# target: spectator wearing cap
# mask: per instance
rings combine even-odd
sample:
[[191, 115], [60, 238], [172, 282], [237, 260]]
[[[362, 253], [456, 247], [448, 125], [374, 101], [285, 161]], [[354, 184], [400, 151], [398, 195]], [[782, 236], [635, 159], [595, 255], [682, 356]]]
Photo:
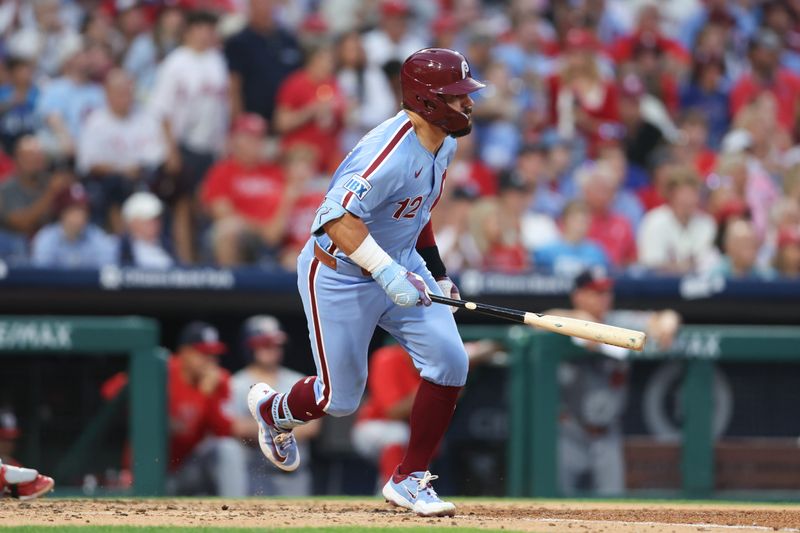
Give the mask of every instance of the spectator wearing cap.
[[611, 266], [606, 253], [600, 245], [588, 238], [588, 233], [590, 221], [590, 213], [585, 203], [579, 200], [573, 200], [568, 203], [562, 213], [560, 224], [561, 235], [559, 239], [539, 248], [534, 251], [534, 261], [538, 269], [560, 276], [573, 277], [585, 270], [596, 267], [607, 269]]
[[36, 127], [36, 107], [40, 92], [33, 79], [34, 71], [34, 64], [26, 58], [12, 56], [6, 59], [5, 64], [7, 72], [7, 82], [0, 87], [0, 144], [5, 152], [9, 154], [13, 153], [17, 141], [25, 135], [33, 133]]
[[211, 243], [215, 260], [219, 266], [228, 267], [259, 260], [263, 255], [275, 259], [278, 249], [284, 238], [291, 208], [302, 191], [299, 187], [286, 187], [281, 168], [264, 159], [263, 147], [266, 131], [266, 123], [259, 115], [246, 114], [239, 117], [233, 125], [230, 142], [230, 156], [214, 164], [204, 182], [201, 191], [201, 200], [205, 209], [212, 218]]
[[69, 184], [69, 179], [62, 173], [47, 173], [48, 161], [40, 143], [35, 136], [24, 136], [19, 141], [15, 149], [15, 158], [16, 174], [0, 185], [0, 253], [5, 261], [24, 262], [27, 258], [27, 239], [32, 236], [49, 221], [54, 209], [55, 199]]
[[58, 221], [44, 227], [36, 234], [32, 242], [32, 263], [38, 267], [63, 268], [96, 268], [116, 263], [115, 253], [116, 242], [100, 228], [89, 222], [89, 197], [83, 186], [74, 182], [58, 194], [54, 203], [58, 217]]
[[695, 171], [684, 166], [675, 166], [669, 170], [669, 174], [666, 178], [666, 197], [667, 203], [648, 212], [643, 219], [637, 235], [637, 244], [640, 264], [656, 271], [671, 273], [685, 273], [707, 268], [709, 259], [713, 254], [713, 243], [717, 225], [711, 217], [700, 210], [700, 181]]
[[233, 117], [245, 113], [255, 113], [268, 121], [272, 121], [279, 87], [288, 76], [302, 65], [303, 54], [297, 41], [292, 33], [281, 27], [275, 17], [276, 5], [275, 0], [249, 0], [248, 25], [225, 42], [225, 55], [229, 70], [231, 105]]
[[122, 266], [132, 266], [155, 269], [165, 269], [171, 267], [175, 264], [175, 260], [171, 252], [170, 247], [162, 232], [162, 221], [163, 205], [156, 195], [149, 192], [137, 192], [128, 197], [122, 207], [122, 217], [126, 230], [119, 240], [118, 255], [118, 263]]
[[[250, 416], [247, 420], [232, 416], [227, 407], [231, 399], [230, 373], [219, 365], [219, 357], [229, 350], [220, 339], [218, 329], [206, 322], [195, 321], [187, 324], [180, 332], [175, 353], [167, 361], [169, 452], [168, 474], [166, 488], [169, 495], [211, 495], [229, 497], [244, 497], [247, 477], [246, 465], [239, 450], [239, 443], [235, 439], [256, 437], [257, 430]], [[104, 383], [101, 394], [108, 400], [114, 398], [128, 382], [127, 374], [118, 373]]]
[[318, 151], [319, 171], [333, 172], [341, 161], [341, 135], [348, 110], [348, 102], [338, 85], [335, 75], [335, 58], [333, 48], [322, 44], [309, 47], [306, 61], [303, 67], [286, 78], [280, 87], [277, 95], [275, 117], [273, 125], [275, 130], [282, 135], [281, 143], [282, 149], [286, 150], [297, 144], [305, 144], [313, 147]]
[[576, 179], [581, 191], [581, 196], [590, 211], [590, 219], [588, 237], [601, 245], [606, 253], [613, 268], [623, 269], [636, 261], [636, 251], [635, 234], [630, 222], [625, 216], [615, 210], [614, 203], [621, 185], [621, 177], [607, 161], [601, 161], [595, 164], [589, 164], [585, 166], [576, 173]]
[[680, 29], [678, 35], [684, 47], [689, 50], [696, 50], [702, 32], [710, 26], [724, 27], [731, 35], [729, 40], [733, 43], [747, 42], [758, 29], [759, 24], [757, 11], [744, 5], [726, 0], [704, 0]]
[[167, 147], [167, 154], [164, 170], [170, 178], [164, 180], [157, 193], [164, 199], [171, 193], [174, 220], [173, 233], [177, 253], [182, 262], [193, 263], [193, 245], [194, 239], [192, 222], [195, 210], [193, 199], [196, 189], [224, 146], [229, 123], [228, 75], [224, 57], [217, 48], [216, 17], [208, 12], [196, 11], [188, 16], [182, 45], [167, 56], [159, 68], [155, 85], [149, 104], [151, 112], [161, 122]]
[[795, 120], [798, 114], [798, 99], [800, 99], [800, 77], [788, 69], [780, 65], [780, 56], [783, 46], [778, 36], [772, 30], [761, 30], [751, 41], [749, 49], [750, 70], [742, 74], [734, 83], [730, 96], [731, 115], [736, 116], [741, 109], [757, 99], [765, 91], [775, 98], [776, 104], [774, 115], [778, 125], [792, 135], [795, 131]]
[[690, 75], [680, 90], [680, 107], [686, 112], [702, 113], [707, 121], [708, 137], [708, 146], [714, 150], [718, 150], [723, 137], [730, 126], [729, 84], [725, 81], [725, 65], [722, 57], [708, 53], [696, 53], [693, 59]]
[[425, 48], [426, 42], [419, 38], [414, 32], [409, 30], [409, 20], [412, 14], [407, 0], [380, 0], [379, 5], [379, 23], [378, 27], [366, 33], [363, 40], [368, 63], [381, 67], [392, 59], [402, 62], [415, 51]]
[[394, 97], [388, 78], [380, 67], [367, 63], [361, 35], [358, 31], [350, 31], [339, 37], [336, 44], [337, 83], [345, 97], [349, 100], [350, 104], [340, 149], [344, 154], [354, 147], [364, 134], [388, 118], [398, 110], [398, 102]]
[[77, 149], [77, 167], [90, 194], [95, 221], [103, 225], [109, 224], [113, 232], [119, 234], [124, 229], [120, 215], [120, 206], [133, 191], [147, 187], [157, 169], [164, 161], [166, 149], [161, 128], [157, 121], [150, 115], [134, 108], [134, 82], [122, 69], [114, 69], [105, 79], [106, 105], [92, 112], [87, 119], [80, 136]]
[[[251, 417], [247, 402], [247, 394], [253, 383], [264, 382], [280, 393], [288, 393], [292, 387], [303, 375], [283, 365], [287, 336], [276, 318], [268, 315], [257, 315], [247, 319], [242, 327], [242, 353], [248, 364], [231, 377], [231, 402], [229, 408], [233, 416], [244, 419]], [[248, 469], [247, 495], [270, 496], [309, 496], [312, 491], [310, 441], [318, 435], [321, 428], [321, 421], [315, 420], [294, 431], [295, 438], [299, 441], [302, 464], [296, 471], [289, 473], [280, 472], [264, 461], [257, 442], [253, 440], [240, 444], [240, 449], [246, 458]], [[253, 431], [258, 430], [253, 422]]]
[[778, 233], [777, 242], [777, 250], [774, 257], [773, 266], [777, 274], [782, 277], [787, 278], [796, 279], [800, 278], [800, 230], [796, 227], [794, 228], [784, 228]]
[[568, 139], [582, 137], [587, 144], [587, 151], [590, 157], [595, 156], [599, 140], [610, 131], [617, 127], [620, 119], [620, 113], [617, 87], [602, 75], [599, 63], [595, 54], [597, 47], [593, 34], [579, 28], [567, 31], [564, 60], [558, 72], [548, 79], [548, 93], [550, 97], [550, 120], [561, 137]]
[[[562, 362], [559, 369], [560, 403], [558, 448], [558, 476], [562, 495], [572, 495], [587, 489], [597, 496], [620, 496], [625, 490], [624, 439], [622, 431], [622, 419], [626, 409], [629, 384], [628, 349], [574, 339], [574, 343], [591, 352], [593, 356]], [[641, 311], [614, 310], [613, 280], [607, 277], [601, 269], [589, 269], [576, 276], [570, 297], [572, 309], [552, 309], [548, 313], [646, 331], [650, 341], [647, 348], [669, 350], [683, 321], [677, 313], [669, 309], [651, 312]], [[596, 408], [602, 403], [603, 409]]]
[[91, 78], [91, 66], [89, 54], [80, 38], [75, 38], [58, 51], [64, 58], [61, 76], [44, 86], [37, 104], [37, 116], [42, 126], [38, 133], [43, 140], [48, 151], [57, 157], [69, 160], [74, 157], [77, 143], [85, 120], [91, 112], [103, 106], [106, 101], [102, 86]]

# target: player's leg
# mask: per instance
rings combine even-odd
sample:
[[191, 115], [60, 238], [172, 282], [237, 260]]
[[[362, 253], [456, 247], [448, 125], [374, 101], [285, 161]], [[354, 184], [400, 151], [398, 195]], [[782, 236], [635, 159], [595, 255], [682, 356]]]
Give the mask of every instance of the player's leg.
[[624, 446], [623, 438], [620, 427], [612, 425], [607, 434], [593, 438], [590, 451], [593, 488], [598, 496], [619, 496], [623, 494], [625, 489], [625, 467], [623, 450]]
[[282, 470], [291, 471], [300, 463], [291, 429], [296, 426], [325, 415], [346, 416], [357, 409], [366, 384], [367, 370], [367, 350], [379, 317], [385, 308], [387, 300], [384, 292], [369, 278], [341, 274], [320, 263], [307, 245], [298, 260], [298, 286], [308, 323], [309, 335], [318, 375], [299, 380], [286, 395], [277, 393], [265, 384], [256, 384], [247, 396], [250, 408], [260, 427], [259, 443], [266, 457]]
[[[466, 381], [468, 366], [468, 359], [451, 311], [447, 306], [434, 305], [426, 308], [422, 307], [407, 308], [393, 307], [384, 316], [379, 324], [397, 339], [410, 354], [422, 378], [409, 419], [410, 431], [409, 443], [404, 457], [395, 474], [384, 489], [384, 494], [391, 502], [415, 510], [418, 514], [435, 515], [453, 515], [456, 508], [450, 503], [441, 501], [430, 486], [431, 476], [427, 471], [432, 457], [439, 445], [450, 423], [459, 393]], [[432, 292], [440, 293], [438, 286], [425, 268], [421, 267], [415, 271], [422, 276]]]
[[574, 496], [580, 489], [580, 481], [586, 472], [590, 471], [590, 440], [585, 431], [574, 419], [569, 418], [559, 422], [558, 449], [558, 478], [561, 491], [563, 496]]

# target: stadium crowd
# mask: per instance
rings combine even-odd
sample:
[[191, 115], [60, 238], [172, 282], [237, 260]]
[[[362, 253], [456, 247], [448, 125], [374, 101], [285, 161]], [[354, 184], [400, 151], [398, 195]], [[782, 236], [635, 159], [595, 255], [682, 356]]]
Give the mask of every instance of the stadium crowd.
[[468, 56], [473, 75], [490, 85], [476, 96], [474, 134], [461, 139], [434, 222], [439, 248], [450, 271], [477, 269], [514, 273], [538, 270], [571, 277], [591, 265], [666, 273], [709, 272], [735, 277], [800, 277], [800, 2], [789, 0], [570, 0], [324, 0], [7, 0], [0, 3], [0, 258], [7, 263], [70, 268], [115, 264], [157, 268], [199, 264], [229, 267], [247, 264], [292, 269], [333, 170], [362, 135], [399, 110], [399, 66], [412, 51], [428, 46], [453, 47]]

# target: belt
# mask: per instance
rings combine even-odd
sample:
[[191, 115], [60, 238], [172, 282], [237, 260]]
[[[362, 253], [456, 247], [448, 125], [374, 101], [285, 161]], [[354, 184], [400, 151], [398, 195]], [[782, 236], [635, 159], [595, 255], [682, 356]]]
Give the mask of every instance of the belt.
[[314, 255], [322, 264], [335, 271], [337, 271], [343, 274], [355, 276], [366, 276], [371, 277], [371, 274], [366, 270], [362, 268], [340, 260], [327, 252], [315, 241], [314, 244]]

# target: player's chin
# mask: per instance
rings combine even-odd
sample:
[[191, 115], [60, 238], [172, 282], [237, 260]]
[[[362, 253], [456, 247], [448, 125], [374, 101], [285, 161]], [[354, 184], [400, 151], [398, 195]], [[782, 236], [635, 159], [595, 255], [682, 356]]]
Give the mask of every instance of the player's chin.
[[450, 132], [450, 136], [454, 138], [458, 138], [463, 137], [471, 133], [472, 127], [472, 123], [470, 118], [470, 122], [467, 127], [464, 128], [453, 132]]

